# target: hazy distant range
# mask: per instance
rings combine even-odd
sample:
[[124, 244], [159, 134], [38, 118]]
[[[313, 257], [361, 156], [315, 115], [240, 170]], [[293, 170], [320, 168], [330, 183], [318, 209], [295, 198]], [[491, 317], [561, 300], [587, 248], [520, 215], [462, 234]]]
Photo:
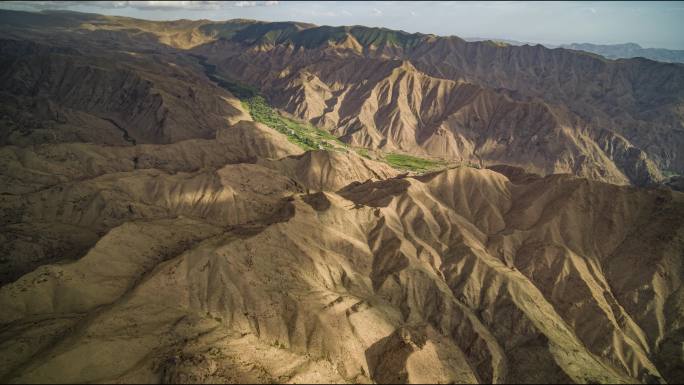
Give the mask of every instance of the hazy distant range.
[[[612, 59], [642, 57], [653, 60], [663, 62], [671, 62], [684, 63], [684, 50], [672, 50], [660, 48], [643, 48], [638, 44], [634, 43], [614, 44], [606, 45], [587, 43], [574, 43], [570, 44], [558, 45], [542, 44], [548, 48], [563, 48], [584, 51], [594, 53]], [[511, 45], [523, 45], [527, 44], [534, 45], [538, 43], [524, 42], [506, 39], [472, 37], [464, 39], [467, 41], [479, 41], [490, 40]]]

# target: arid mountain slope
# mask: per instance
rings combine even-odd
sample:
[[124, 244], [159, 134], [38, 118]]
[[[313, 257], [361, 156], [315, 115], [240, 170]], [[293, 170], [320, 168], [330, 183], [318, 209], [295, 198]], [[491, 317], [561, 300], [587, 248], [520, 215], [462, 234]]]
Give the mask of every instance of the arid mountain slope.
[[385, 179], [399, 175], [398, 171], [383, 163], [363, 158], [353, 153], [344, 153], [329, 151], [309, 151], [301, 155], [296, 155], [275, 160], [260, 161], [263, 166], [274, 169], [298, 182], [304, 188], [315, 191], [335, 191], [357, 181], [365, 181], [373, 179]]
[[[217, 170], [225, 165], [252, 162], [259, 157], [282, 156], [296, 154], [301, 151], [271, 130], [265, 138], [259, 136], [259, 128], [250, 122], [244, 122], [226, 131], [250, 130], [247, 135], [261, 145], [252, 147], [250, 142], [240, 142], [238, 135], [212, 141], [202, 140], [186, 141], [167, 146], [147, 145], [120, 147], [105, 147], [81, 144], [65, 144], [39, 147], [36, 151], [8, 146], [0, 150], [3, 186], [0, 198], [0, 222], [3, 254], [12, 257], [5, 260], [0, 270], [0, 282], [5, 283], [43, 263], [78, 257], [109, 229], [131, 220], [180, 215], [188, 203], [219, 201], [231, 207], [231, 214], [217, 221], [239, 223], [249, 220], [257, 209], [249, 205], [256, 199], [251, 192], [238, 193], [240, 180], [223, 181]], [[279, 176], [271, 172], [258, 192], [266, 194]], [[204, 206], [195, 215], [205, 218], [211, 215]], [[286, 177], [282, 176], [287, 183], [297, 184]], [[230, 183], [232, 187], [222, 188], [224, 183]], [[283, 142], [279, 148], [277, 139]], [[252, 174], [247, 168], [244, 174]]]
[[7, 39], [0, 41], [0, 49], [3, 53], [0, 80], [2, 91], [2, 107], [6, 118], [3, 122], [2, 135], [3, 144], [27, 145], [48, 142], [69, 142], [82, 141], [109, 144], [148, 143], [167, 143], [196, 138], [213, 138], [217, 127], [225, 127], [244, 117], [227, 92], [209, 82], [202, 75], [187, 70], [177, 64], [178, 59], [130, 52], [102, 52], [98, 55], [86, 55], [74, 49], [56, 50], [39, 43]]
[[[183, 217], [125, 223], [111, 230], [78, 262], [45, 266], [0, 289], [0, 300], [4, 309], [3, 380], [12, 382], [59, 381], [226, 381], [246, 378], [256, 382], [304, 380], [402, 382], [442, 381], [525, 382], [544, 380], [555, 382], [623, 382], [679, 379], [681, 357], [671, 347], [682, 343], [679, 332], [684, 202], [682, 194], [663, 191], [640, 191], [564, 176], [536, 178], [517, 184], [495, 171], [459, 168], [420, 177], [353, 184], [337, 193], [300, 194], [283, 184], [271, 192], [263, 190], [256, 175], [268, 172], [243, 166], [222, 168], [218, 173], [276, 201], [256, 201], [255, 211], [266, 213], [254, 224], [220, 228], [227, 223], [212, 219], [227, 205], [221, 197], [197, 200], [198, 182], [182, 182], [178, 202], [164, 198]], [[138, 187], [152, 194], [162, 194], [161, 181]], [[294, 192], [276, 212], [261, 209]], [[129, 355], [115, 360], [112, 352], [126, 344]], [[286, 357], [290, 366], [273, 365]]]
[[[155, 22], [117, 17], [64, 13], [39, 15], [4, 11], [1, 19], [12, 19], [10, 34], [45, 34], [36, 28], [44, 18], [94, 42], [120, 48], [124, 44], [167, 53], [185, 61], [182, 51], [204, 56], [223, 77], [259, 88], [276, 107], [332, 130], [348, 143], [419, 154], [428, 152], [449, 159], [488, 164], [511, 163], [543, 173], [566, 172], [615, 183], [652, 184], [664, 180], [661, 171], [684, 173], [684, 160], [679, 153], [684, 144], [682, 105], [684, 98], [684, 66], [638, 59], [613, 61], [582, 52], [538, 46], [508, 46], [485, 42], [468, 42], [455, 37], [441, 37], [376, 28], [318, 26], [301, 23], [267, 23], [244, 20]], [[212, 112], [182, 112], [189, 107], [173, 105], [174, 98], [186, 98], [185, 84], [169, 95], [160, 92], [165, 108], [155, 112], [156, 122], [145, 123], [158, 131], [163, 111], [176, 111], [178, 123], [165, 130], [161, 138], [144, 138], [170, 141], [195, 135], [203, 138], [210, 134], [202, 125], [196, 133], [178, 132], [190, 118], [214, 124]], [[560, 149], [550, 144], [552, 136], [562, 142]], [[75, 40], [74, 34], [62, 33], [60, 39]], [[151, 110], [145, 119], [153, 120]], [[508, 152], [499, 149], [505, 143]]]
[[[35, 14], [1, 11], [0, 16], [0, 108], [0, 383], [130, 382], [155, 383], [676, 383], [684, 381], [684, 265], [684, 194], [661, 186], [639, 187], [660, 180], [660, 169], [678, 162], [679, 67], [650, 67], [649, 62], [611, 62], [564, 51], [506, 50], [444, 38], [363, 27], [321, 27], [300, 23], [180, 21], [158, 22], [62, 12]], [[456, 161], [436, 164], [443, 169], [423, 174], [393, 169], [385, 152], [347, 146], [323, 130], [296, 122], [253, 97], [255, 85], [279, 108], [328, 130], [347, 143]], [[641, 116], [639, 133], [672, 118], [653, 132], [674, 134], [667, 144], [671, 157], [658, 158], [623, 131], [600, 122], [618, 123], [621, 115]], [[609, 75], [623, 85], [619, 95], [595, 103], [583, 80]], [[657, 117], [648, 117], [649, 88], [634, 82], [650, 76], [664, 89]], [[555, 78], [559, 84], [544, 98], [536, 95]], [[308, 139], [325, 138], [328, 147]]]
[[[585, 176], [610, 175], [604, 180], [615, 180], [625, 176], [634, 183], [643, 184], [661, 179], [656, 166], [681, 172], [684, 163], [677, 153], [684, 145], [681, 110], [684, 88], [684, 67], [677, 64], [658, 63], [639, 59], [614, 62], [579, 52], [560, 49], [550, 50], [540, 46], [499, 46], [486, 42], [466, 42], [457, 38], [446, 38], [384, 30], [332, 29], [328, 27], [314, 27], [295, 32], [275, 23], [268, 32], [253, 30], [253, 37], [248, 39], [237, 36], [205, 44], [194, 49], [213, 60], [227, 77], [258, 86], [270, 95], [275, 104], [301, 117], [330, 126], [341, 125], [361, 137], [346, 137], [350, 142], [389, 148], [397, 147], [410, 152], [426, 151], [426, 141], [440, 125], [444, 127], [444, 136], [437, 141], [447, 155], [476, 158], [451, 143], [461, 141], [463, 130], [473, 130], [487, 138], [494, 135], [489, 130], [492, 125], [504, 123], [507, 138], [514, 137], [523, 129], [546, 132], [566, 126], [575, 141], [591, 140], [591, 144], [614, 164], [609, 166], [585, 148], [567, 150], [558, 155], [559, 159], [536, 160], [538, 170], [553, 170], [557, 161], [567, 168], [582, 170], [585, 156], [597, 162]], [[479, 117], [480, 121], [452, 123], [448, 119], [478, 99], [462, 99], [460, 105], [450, 105], [444, 98], [445, 92], [408, 91], [400, 83], [406, 80], [410, 85], [426, 83], [391, 71], [397, 67], [405, 70], [408, 62], [410, 70], [431, 83], [470, 83], [497, 97], [511, 100], [521, 105], [512, 116]], [[520, 120], [526, 103], [534, 103], [555, 112], [553, 128]], [[487, 145], [475, 142], [473, 151], [487, 153]], [[379, 89], [389, 93], [388, 100], [376, 104], [375, 99], [382, 94]], [[621, 142], [619, 154], [610, 144], [616, 140]], [[414, 92], [420, 97], [412, 103], [400, 99], [410, 99]], [[609, 172], [607, 168], [618, 168], [620, 173]], [[526, 152], [512, 144], [518, 154]], [[357, 116], [362, 106], [365, 117]], [[355, 101], [350, 107], [345, 99]], [[549, 153], [559, 154], [547, 147]]]

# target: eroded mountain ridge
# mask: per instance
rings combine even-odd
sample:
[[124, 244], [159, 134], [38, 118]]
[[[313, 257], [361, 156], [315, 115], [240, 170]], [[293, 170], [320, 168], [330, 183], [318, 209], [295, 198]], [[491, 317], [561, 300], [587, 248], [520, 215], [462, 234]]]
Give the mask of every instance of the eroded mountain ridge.
[[[517, 49], [440, 37], [361, 27], [321, 27], [300, 23], [179, 21], [159, 22], [69, 13], [36, 14], [0, 12], [2, 124], [0, 218], [2, 227], [0, 377], [3, 382], [412, 382], [570, 382], [585, 383], [680, 382], [684, 380], [682, 290], [684, 238], [684, 195], [671, 189], [633, 187], [660, 182], [660, 169], [681, 171], [681, 66], [639, 60], [615, 62], [568, 51], [528, 47]], [[241, 91], [255, 88], [284, 113], [328, 130], [343, 143], [311, 151], [285, 119], [282, 131], [261, 122]], [[395, 170], [372, 150], [447, 159], [443, 170], [418, 174]]]

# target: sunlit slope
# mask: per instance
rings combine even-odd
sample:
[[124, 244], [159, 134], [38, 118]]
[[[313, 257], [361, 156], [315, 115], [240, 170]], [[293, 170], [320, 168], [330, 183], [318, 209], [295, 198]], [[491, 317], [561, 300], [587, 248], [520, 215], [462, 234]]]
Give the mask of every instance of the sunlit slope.
[[[3, 379], [14, 381], [73, 381], [150, 380], [162, 373], [196, 381], [251, 378], [257, 381], [283, 381], [312, 378], [328, 381], [479, 381], [626, 382], [679, 377], [669, 365], [682, 357], [662, 359], [661, 341], [678, 342], [677, 324], [681, 270], [683, 195], [664, 191], [640, 191], [564, 176], [553, 176], [516, 184], [500, 173], [463, 167], [421, 177], [352, 184], [338, 193], [301, 194], [284, 185], [262, 193], [284, 202], [276, 213], [255, 218], [251, 225], [239, 225], [220, 232], [214, 215], [192, 216], [194, 210], [220, 213], [223, 200], [195, 200], [190, 192], [177, 208], [191, 217], [165, 220], [167, 234], [145, 229], [158, 224], [153, 221], [113, 228], [78, 262], [41, 268], [0, 289], [6, 335]], [[143, 237], [198, 240], [161, 259], [142, 256], [156, 242]], [[274, 368], [271, 361], [291, 356], [291, 366]], [[131, 353], [123, 360], [112, 360], [123, 343]], [[42, 354], [18, 355], [21, 343]], [[235, 181], [237, 169], [227, 167], [221, 171]], [[258, 178], [247, 183], [260, 191]], [[250, 360], [250, 366], [238, 365], [239, 360]], [[205, 224], [186, 227], [197, 220]], [[64, 337], [58, 330], [72, 330]]]

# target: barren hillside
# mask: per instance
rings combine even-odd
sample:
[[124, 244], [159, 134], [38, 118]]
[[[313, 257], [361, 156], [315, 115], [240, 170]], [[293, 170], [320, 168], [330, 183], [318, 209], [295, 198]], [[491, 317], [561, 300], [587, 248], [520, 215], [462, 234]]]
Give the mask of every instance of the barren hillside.
[[684, 382], [684, 194], [676, 189], [682, 170], [682, 66], [640, 60], [608, 61], [588, 54], [537, 47], [510, 47], [365, 27], [320, 27], [303, 23], [264, 23], [246, 20], [161, 22], [64, 12], [38, 14], [0, 11], [0, 326], [0, 382], [7, 383], [569, 383], [675, 383]]

